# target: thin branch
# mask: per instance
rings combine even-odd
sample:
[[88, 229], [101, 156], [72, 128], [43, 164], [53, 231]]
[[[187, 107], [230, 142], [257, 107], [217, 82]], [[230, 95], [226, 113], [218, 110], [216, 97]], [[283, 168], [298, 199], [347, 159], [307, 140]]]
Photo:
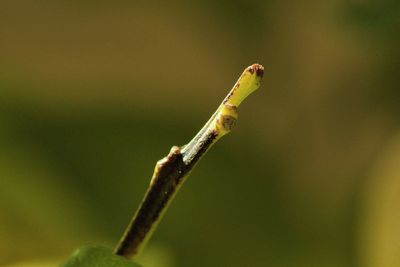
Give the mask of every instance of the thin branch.
[[188, 176], [195, 165], [199, 160], [218, 139], [231, 131], [238, 117], [237, 108], [245, 98], [259, 87], [264, 70], [262, 66], [258, 64], [254, 64], [244, 70], [244, 71], [232, 89], [209, 120], [190, 142], [182, 147], [173, 146], [171, 150], [167, 156], [157, 162], [149, 187], [140, 206], [115, 250], [115, 254], [130, 258], [136, 256], [144, 246], [162, 217], [171, 201]]

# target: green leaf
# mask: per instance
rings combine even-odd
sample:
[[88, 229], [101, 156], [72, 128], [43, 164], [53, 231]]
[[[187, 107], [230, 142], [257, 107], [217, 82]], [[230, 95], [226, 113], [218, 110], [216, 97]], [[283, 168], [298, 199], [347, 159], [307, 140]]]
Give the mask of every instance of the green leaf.
[[106, 247], [94, 245], [86, 245], [76, 250], [73, 254], [68, 260], [68, 261], [61, 265], [61, 267], [141, 267], [141, 266], [123, 257], [119, 256], [113, 254], [112, 250]]

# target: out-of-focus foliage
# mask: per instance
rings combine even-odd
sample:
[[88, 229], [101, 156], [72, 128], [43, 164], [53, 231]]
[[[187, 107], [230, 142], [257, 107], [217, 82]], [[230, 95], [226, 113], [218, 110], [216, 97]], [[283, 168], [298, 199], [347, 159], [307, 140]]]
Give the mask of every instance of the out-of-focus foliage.
[[210, 115], [245, 66], [258, 61], [266, 67], [262, 88], [241, 107], [238, 124], [231, 135], [215, 146], [199, 165], [174, 201], [140, 262], [144, 267], [215, 266], [389, 266], [396, 263], [397, 247], [391, 244], [397, 235], [395, 227], [400, 204], [396, 195], [400, 173], [395, 164], [397, 146], [388, 143], [400, 130], [400, 37], [400, 8], [399, 1], [236, 1], [159, 1], [140, 4], [134, 1], [22, 1], [2, 0], [0, 7], [0, 266], [64, 261], [76, 247], [88, 242], [115, 246], [145, 192], [156, 161], [166, 155], [172, 145], [182, 145], [188, 141]]
[[76, 250], [69, 260], [63, 264], [62, 267], [111, 267], [109, 266], [116, 267], [141, 267], [132, 261], [126, 259], [122, 257], [114, 255], [111, 249], [105, 247], [89, 245], [86, 245]]
[[378, 161], [375, 165], [371, 173], [371, 177], [367, 180], [362, 211], [360, 217], [360, 228], [358, 233], [359, 239], [359, 252], [362, 260], [363, 266], [400, 266], [400, 247], [399, 243], [400, 237], [400, 230], [398, 226], [400, 223], [399, 205], [400, 201], [400, 181], [399, 177], [400, 171], [400, 136], [398, 133], [393, 139], [388, 142], [385, 148], [381, 153]]

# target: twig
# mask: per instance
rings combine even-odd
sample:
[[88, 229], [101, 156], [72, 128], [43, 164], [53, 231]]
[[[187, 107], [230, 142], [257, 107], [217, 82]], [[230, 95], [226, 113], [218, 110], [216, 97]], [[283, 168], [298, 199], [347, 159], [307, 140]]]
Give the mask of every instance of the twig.
[[140, 206], [115, 250], [115, 254], [130, 258], [136, 256], [150, 237], [166, 210], [171, 201], [198, 161], [216, 141], [224, 135], [230, 132], [238, 117], [237, 108], [243, 100], [260, 86], [260, 81], [263, 75], [264, 70], [262, 66], [258, 64], [254, 64], [244, 70], [244, 71], [232, 89], [209, 120], [190, 142], [182, 147], [173, 146], [171, 150], [167, 156], [157, 162], [149, 187]]

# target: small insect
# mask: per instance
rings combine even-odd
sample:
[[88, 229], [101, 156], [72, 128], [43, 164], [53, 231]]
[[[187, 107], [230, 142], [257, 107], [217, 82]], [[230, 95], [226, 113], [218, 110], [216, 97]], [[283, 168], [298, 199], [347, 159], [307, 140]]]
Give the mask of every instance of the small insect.
[[194, 166], [199, 160], [218, 139], [231, 131], [238, 117], [237, 108], [246, 97], [259, 88], [262, 77], [265, 69], [259, 64], [253, 64], [245, 69], [231, 90], [208, 121], [190, 142], [182, 147], [173, 146], [167, 156], [157, 162], [149, 187], [137, 211], [114, 252], [116, 254], [128, 258], [132, 258], [137, 255], [147, 242], [178, 190], [189, 175]]

